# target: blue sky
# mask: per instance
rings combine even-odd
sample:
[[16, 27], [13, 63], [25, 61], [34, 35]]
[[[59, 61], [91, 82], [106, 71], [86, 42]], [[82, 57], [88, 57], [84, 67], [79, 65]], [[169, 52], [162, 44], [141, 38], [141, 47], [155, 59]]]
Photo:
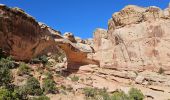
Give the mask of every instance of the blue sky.
[[107, 29], [108, 18], [109, 19], [110, 19], [113, 13], [120, 10], [125, 6], [131, 4], [147, 7], [148, 6], [157, 6], [163, 9], [167, 7], [170, 1], [170, 0], [0, 0], [0, 4], [1, 3], [5, 4], [11, 7], [15, 7], [16, 6], [23, 9], [25, 11], [29, 14], [33, 16], [37, 20], [45, 23], [53, 28], [62, 32], [62, 33], [66, 32], [70, 32], [74, 33], [75, 36], [78, 36], [84, 38], [89, 38], [93, 36], [93, 33], [96, 28], [103, 28]]

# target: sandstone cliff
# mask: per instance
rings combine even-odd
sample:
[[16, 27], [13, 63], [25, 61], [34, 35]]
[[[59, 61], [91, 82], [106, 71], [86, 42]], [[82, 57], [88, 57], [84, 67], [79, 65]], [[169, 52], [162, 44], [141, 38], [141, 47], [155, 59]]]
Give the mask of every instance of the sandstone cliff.
[[28, 60], [40, 54], [47, 48], [54, 46], [54, 42], [51, 37], [50, 38], [48, 34], [51, 33], [46, 29], [41, 28], [38, 23], [39, 22], [36, 22], [34, 18], [25, 13], [21, 9], [15, 8], [13, 8], [11, 9], [3, 5], [1, 5], [0, 8], [0, 15], [1, 13], [0, 22], [0, 35], [1, 33], [0, 42], [0, 46], [8, 55], [12, 55], [16, 60]]
[[[94, 47], [95, 53], [92, 57], [100, 61], [101, 70], [97, 75], [104, 78], [109, 81], [115, 81], [111, 84], [119, 83], [114, 86], [123, 90], [127, 90], [124, 88], [127, 86], [118, 87], [125, 84], [127, 85], [130, 84], [139, 88], [141, 87], [141, 89], [145, 95], [147, 100], [165, 100], [169, 98], [169, 91], [168, 93], [170, 79], [169, 78], [170, 73], [170, 68], [169, 64], [170, 58], [169, 53], [170, 47], [169, 43], [170, 39], [170, 8], [166, 8], [165, 10], [161, 10], [160, 8], [153, 6], [145, 8], [133, 5], [129, 5], [122, 9], [121, 11], [114, 13], [108, 23], [108, 30], [98, 28], [94, 33]], [[107, 85], [108, 89], [114, 89], [114, 87]], [[164, 69], [161, 74], [160, 75], [160, 70]], [[102, 85], [97, 85], [100, 87]]]
[[34, 18], [27, 14], [22, 10], [18, 8], [10, 8], [4, 5], [0, 5], [0, 47], [6, 54], [7, 55], [11, 55], [16, 60], [21, 60], [28, 61], [34, 57], [51, 52], [54, 53], [59, 51], [58, 46], [65, 51], [64, 52], [66, 53], [69, 65], [71, 66], [70, 63], [76, 65], [76, 63], [79, 63], [79, 65], [86, 64], [94, 63], [97, 64], [97, 61], [92, 60], [87, 58], [87, 54], [93, 52], [93, 50], [90, 46], [76, 42], [73, 36], [67, 34], [63, 37], [59, 31], [56, 31], [46, 25], [42, 23], [38, 23]]
[[130, 5], [124, 8], [119, 12], [114, 13], [111, 19], [109, 20], [108, 31], [98, 30], [94, 33], [95, 46], [97, 54], [101, 56], [101, 55], [105, 55], [101, 57], [100, 56], [103, 66], [115, 68], [123, 68], [128, 67], [132, 69], [137, 69], [144, 70], [144, 69], [157, 71], [160, 67], [165, 68], [163, 69], [169, 70], [169, 59], [170, 61], [169, 52], [169, 46], [170, 48], [169, 41], [170, 36], [169, 31], [170, 21], [169, 8], [162, 10], [159, 8], [152, 6], [153, 7], [144, 8], [136, 6]]

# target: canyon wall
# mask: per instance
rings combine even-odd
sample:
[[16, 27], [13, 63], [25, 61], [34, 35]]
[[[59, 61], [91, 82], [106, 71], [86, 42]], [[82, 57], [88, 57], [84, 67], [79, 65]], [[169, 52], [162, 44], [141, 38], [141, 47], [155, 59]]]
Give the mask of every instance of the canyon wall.
[[95, 47], [94, 47], [96, 52], [95, 56], [101, 58], [99, 59], [101, 62], [101, 66], [105, 67], [114, 68], [126, 68], [142, 70], [146, 69], [149, 70], [157, 70], [161, 67], [167, 70], [170, 70], [169, 64], [170, 58], [170, 52], [169, 54], [170, 47], [170, 43], [169, 45], [170, 39], [170, 27], [169, 29], [170, 23], [170, 13], [169, 15], [170, 10], [169, 8], [162, 10], [159, 8], [153, 6], [153, 7], [144, 8], [136, 6], [130, 5], [124, 8], [119, 12], [114, 13], [108, 23], [108, 29], [107, 31], [102, 29], [97, 29], [94, 34], [94, 41]]
[[63, 49], [66, 54], [69, 66], [75, 66], [77, 62], [79, 66], [80, 65], [89, 64], [91, 63], [94, 64], [98, 64], [97, 61], [87, 58], [87, 54], [90, 53], [94, 52], [91, 46], [81, 43], [76, 43], [74, 37], [71, 37], [74, 41], [69, 38], [66, 38], [70, 36], [69, 34], [66, 36], [62, 36], [60, 32], [55, 30], [44, 24], [36, 21], [33, 17], [24, 12], [22, 9], [18, 8], [10, 8], [4, 5], [0, 5], [0, 47], [5, 55], [11, 55], [15, 60], [19, 60], [28, 61], [35, 57], [49, 53], [55, 53], [59, 51], [60, 50], [59, 48]]

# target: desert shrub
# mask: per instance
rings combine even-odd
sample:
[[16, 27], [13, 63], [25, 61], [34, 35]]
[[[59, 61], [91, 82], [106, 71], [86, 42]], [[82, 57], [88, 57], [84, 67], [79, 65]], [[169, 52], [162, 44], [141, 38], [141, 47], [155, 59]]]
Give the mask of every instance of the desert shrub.
[[84, 88], [84, 93], [87, 98], [91, 97], [89, 98], [95, 98], [95, 97], [97, 94], [97, 89], [95, 88]]
[[57, 89], [56, 86], [55, 82], [53, 81], [55, 80], [49, 79], [45, 79], [43, 82], [43, 86], [42, 86], [45, 93], [55, 93]]
[[35, 97], [28, 99], [31, 100], [50, 100], [50, 98], [46, 96], [38, 96], [40, 97]]
[[98, 94], [101, 98], [102, 96], [102, 100], [111, 100], [109, 93], [108, 93], [106, 88], [102, 88], [104, 89], [100, 89], [98, 90]]
[[48, 60], [46, 55], [43, 55], [39, 57], [39, 60], [44, 64], [45, 64], [49, 61]]
[[130, 100], [128, 96], [122, 91], [116, 91], [118, 92], [114, 92], [111, 97], [111, 100]]
[[65, 52], [59, 51], [61, 52], [56, 53], [52, 58], [56, 60], [58, 62], [62, 62], [64, 58], [65, 57], [66, 57], [64, 53]]
[[50, 62], [46, 62], [48, 63], [45, 63], [45, 67], [48, 68], [52, 67], [54, 64]]
[[30, 62], [32, 64], [38, 64], [42, 62], [38, 59], [40, 58], [32, 58]]
[[27, 80], [26, 85], [25, 87], [27, 92], [29, 95], [39, 95], [43, 94], [43, 92], [41, 88], [40, 89], [40, 84], [38, 80], [36, 78], [32, 77], [31, 77]]
[[0, 100], [12, 100], [12, 95], [10, 91], [4, 88], [1, 88], [0, 91]]
[[105, 88], [104, 89], [90, 88], [84, 88], [84, 92], [86, 99], [92, 100], [90, 99], [99, 100], [111, 100], [109, 93], [107, 92]]
[[26, 66], [26, 64], [22, 62], [23, 63], [20, 63], [17, 73], [19, 75], [23, 75], [28, 74], [32, 71], [31, 70], [28, 66], [27, 64]]
[[41, 63], [45, 65], [48, 61], [48, 60], [46, 55], [41, 55], [43, 56], [38, 56], [38, 57], [31, 59], [30, 63], [31, 62], [33, 64]]
[[163, 74], [164, 72], [164, 70], [161, 66], [158, 71], [159, 74]]
[[11, 83], [12, 77], [11, 72], [9, 68], [5, 66], [1, 66], [0, 64], [0, 86], [3, 86], [1, 85], [6, 86], [7, 86]]
[[48, 80], [49, 79], [53, 79], [53, 77], [52, 73], [48, 72], [45, 73], [45, 74]]
[[0, 100], [21, 100], [21, 97], [20, 99], [16, 92], [9, 89], [3, 88], [1, 86], [0, 91]]
[[22, 86], [14, 88], [13, 96], [16, 98], [16, 97], [20, 99], [18, 100], [27, 100], [28, 99], [27, 94], [28, 96], [27, 90], [25, 86]]
[[71, 77], [71, 81], [75, 82], [79, 80], [79, 77], [74, 75], [75, 76]]
[[15, 64], [13, 63], [15, 63], [12, 58], [13, 57], [8, 57], [6, 58], [1, 58], [0, 61], [0, 66], [2, 66], [10, 68], [14, 68], [15, 66]]
[[144, 97], [143, 93], [139, 90], [135, 88], [131, 88], [129, 92], [129, 96], [130, 100], [143, 100], [144, 98]]

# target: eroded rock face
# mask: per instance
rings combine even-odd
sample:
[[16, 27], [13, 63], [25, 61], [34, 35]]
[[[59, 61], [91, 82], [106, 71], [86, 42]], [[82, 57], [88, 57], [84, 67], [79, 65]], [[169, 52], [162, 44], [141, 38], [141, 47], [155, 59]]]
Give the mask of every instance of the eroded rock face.
[[106, 64], [111, 64], [112, 62], [112, 55], [109, 55], [113, 53], [112, 49], [111, 51], [112, 43], [110, 39], [109, 41], [107, 30], [103, 29], [96, 29], [96, 30], [93, 35], [94, 35], [94, 49], [95, 51], [94, 58], [100, 61], [100, 65], [103, 66], [107, 65], [106, 66], [108, 65]]
[[[163, 13], [164, 11], [156, 7], [140, 8], [142, 7], [132, 6], [128, 6], [121, 10], [121, 11], [114, 14], [113, 13], [112, 19], [109, 20], [108, 33], [104, 32], [108, 38], [102, 37], [103, 33], [103, 31], [95, 31], [94, 36], [95, 50], [103, 52], [108, 51], [107, 54], [101, 53], [98, 55], [102, 55], [107, 56], [104, 58], [99, 60], [104, 63], [106, 63], [107, 62], [103, 62], [105, 58], [109, 59], [107, 64], [107, 68], [109, 66], [113, 68], [117, 67], [118, 68], [124, 67], [129, 68], [133, 68], [135, 67], [140, 69], [142, 68], [144, 69], [156, 71], [161, 67], [167, 70], [169, 70], [169, 61], [170, 59], [169, 54], [169, 50], [170, 46], [169, 43], [170, 33], [169, 35], [170, 27], [169, 29], [170, 24], [169, 13], [168, 14], [169, 8], [166, 9], [166, 15]], [[105, 43], [100, 42], [105, 40]], [[101, 48], [105, 48], [106, 49], [101, 50]]]
[[66, 39], [55, 39], [56, 43], [58, 44], [60, 48], [64, 50], [67, 56], [68, 62], [68, 64], [69, 68], [76, 69], [80, 67], [78, 66], [89, 64], [94, 64], [99, 65], [99, 62], [98, 61], [93, 59], [89, 57], [88, 56], [89, 53], [94, 53], [94, 51], [92, 47], [86, 44], [80, 43], [73, 43], [70, 41]]
[[0, 5], [0, 44], [0, 48], [5, 51], [8, 55], [12, 55], [16, 60], [29, 60], [33, 57], [43, 53], [46, 48], [50, 48], [55, 46], [53, 39], [49, 36], [50, 32], [50, 31], [44, 28], [41, 28], [34, 18], [27, 14], [25, 12], [18, 8], [9, 8], [3, 5]]
[[68, 60], [69, 66], [74, 65], [94, 63], [96, 64], [95, 61], [87, 58], [87, 54], [90, 53], [94, 52], [92, 48], [86, 44], [78, 43], [76, 41], [73, 34], [71, 33], [67, 33], [66, 32], [64, 36], [61, 36], [61, 32], [54, 30], [48, 26], [42, 23], [38, 23], [34, 18], [27, 14], [22, 10], [18, 8], [8, 8], [8, 7], [4, 5], [0, 5], [0, 47], [7, 55], [11, 55], [13, 56], [15, 60], [21, 60], [28, 61], [37, 56], [40, 55], [50, 53], [48, 52], [54, 53], [58, 52], [60, 46], [62, 50], [63, 49], [66, 54]]

